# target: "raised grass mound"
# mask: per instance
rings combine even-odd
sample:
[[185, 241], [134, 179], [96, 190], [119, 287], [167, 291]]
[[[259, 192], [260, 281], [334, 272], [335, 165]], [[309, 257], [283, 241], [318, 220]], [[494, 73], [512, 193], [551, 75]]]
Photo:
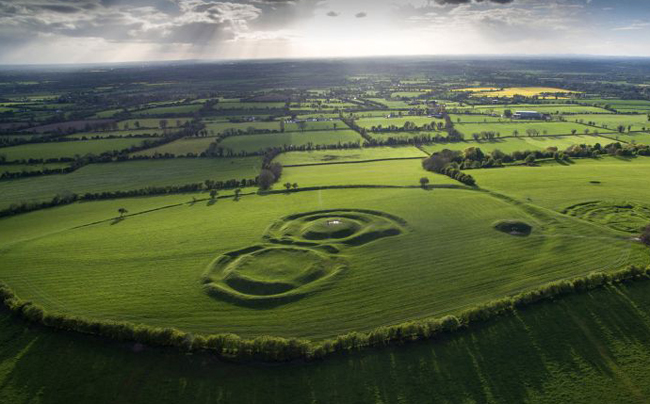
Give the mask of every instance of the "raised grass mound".
[[382, 238], [400, 235], [407, 230], [407, 224], [403, 219], [383, 212], [357, 209], [336, 209], [302, 213], [285, 217], [272, 224], [264, 237], [269, 242], [288, 245], [317, 246], [325, 246], [329, 244], [336, 244], [340, 246], [359, 246]]
[[593, 201], [571, 206], [563, 211], [565, 214], [598, 224], [603, 225], [618, 231], [629, 233], [639, 233], [646, 226], [650, 223], [650, 206], [638, 203], [626, 202], [615, 202]]
[[533, 229], [532, 226], [527, 223], [521, 221], [513, 220], [505, 220], [494, 223], [494, 228], [499, 231], [512, 235], [517, 236], [526, 236], [530, 235]]
[[207, 293], [221, 299], [244, 305], [269, 305], [290, 302], [316, 290], [342, 271], [346, 266], [342, 259], [330, 256], [316, 250], [289, 246], [285, 247], [269, 246], [256, 246], [224, 254], [212, 263], [204, 280]]

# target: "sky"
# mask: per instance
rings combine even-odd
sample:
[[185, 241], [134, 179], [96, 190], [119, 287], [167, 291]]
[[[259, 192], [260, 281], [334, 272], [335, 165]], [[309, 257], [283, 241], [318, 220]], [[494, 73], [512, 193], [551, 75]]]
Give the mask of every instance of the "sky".
[[228, 1], [208, 0], [0, 0], [0, 64], [91, 63], [199, 59], [244, 59], [430, 55], [572, 55], [650, 56], [650, 1], [646, 0], [232, 0]]

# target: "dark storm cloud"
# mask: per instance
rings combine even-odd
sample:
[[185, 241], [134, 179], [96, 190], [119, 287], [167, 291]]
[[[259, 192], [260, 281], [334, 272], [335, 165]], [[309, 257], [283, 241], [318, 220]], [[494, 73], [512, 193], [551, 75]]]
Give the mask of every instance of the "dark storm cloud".
[[354, 15], [356, 16], [354, 17], [359, 18], [363, 18], [367, 17], [367, 13], [365, 12], [360, 12]]
[[341, 14], [340, 13], [333, 11], [329, 11], [326, 15], [329, 17], [337, 17]]

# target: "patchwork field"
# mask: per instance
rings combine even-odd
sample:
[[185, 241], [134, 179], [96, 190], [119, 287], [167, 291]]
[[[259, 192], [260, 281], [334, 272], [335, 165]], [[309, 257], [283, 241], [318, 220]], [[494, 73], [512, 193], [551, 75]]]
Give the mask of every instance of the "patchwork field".
[[[481, 88], [466, 88], [455, 90], [456, 91], [467, 91], [472, 92], [472, 95], [478, 97], [508, 97], [519, 96], [530, 97], [539, 96], [540, 98], [544, 98], [544, 94], [547, 93], [557, 94], [558, 93], [563, 94], [558, 97], [570, 95], [575, 92], [558, 88], [546, 87], [518, 87], [504, 88], [485, 87]], [[555, 94], [551, 96], [547, 98], [555, 98]]]
[[339, 143], [359, 143], [363, 140], [359, 134], [352, 130], [338, 130], [334, 131], [322, 131], [290, 132], [269, 134], [247, 135], [235, 136], [229, 137], [219, 143], [219, 146], [234, 153], [246, 152], [247, 153], [259, 152], [272, 147], [317, 145], [335, 145]]

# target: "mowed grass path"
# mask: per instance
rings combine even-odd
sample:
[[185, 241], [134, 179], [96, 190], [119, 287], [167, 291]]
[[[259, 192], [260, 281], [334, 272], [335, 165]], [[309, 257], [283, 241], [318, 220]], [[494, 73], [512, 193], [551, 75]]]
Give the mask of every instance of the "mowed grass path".
[[[648, 263], [647, 251], [615, 236], [605, 229], [557, 215], [554, 225], [542, 216], [534, 218], [511, 204], [477, 191], [440, 189], [429, 191], [418, 189], [345, 189], [243, 197], [240, 201], [222, 200], [211, 206], [205, 202], [166, 209], [128, 218], [116, 224], [108, 222], [66, 231], [5, 246], [0, 257], [0, 277], [26, 299], [33, 300], [52, 310], [93, 317], [176, 327], [195, 332], [209, 333], [232, 332], [246, 336], [265, 334], [314, 338], [328, 337], [354, 330], [365, 330], [418, 317], [439, 316], [479, 303], [550, 281], [594, 270], [614, 269], [629, 263]], [[349, 262], [349, 269], [330, 286], [295, 302], [273, 308], [258, 309], [238, 306], [206, 295], [201, 288], [201, 277], [209, 264], [220, 254], [260, 243], [265, 230], [273, 221], [290, 214], [336, 208], [380, 210], [407, 220], [409, 230], [404, 234], [346, 250], [340, 255]], [[492, 224], [503, 219], [521, 219], [536, 226], [532, 236], [516, 237], [495, 231]], [[61, 215], [75, 216], [90, 215], [88, 222], [96, 220], [98, 215], [76, 210], [85, 204], [51, 209], [45, 221], [59, 222]], [[40, 225], [27, 214], [1, 221], [0, 232], [13, 233], [17, 227]], [[123, 200], [123, 206], [133, 212], [128, 200]], [[160, 205], [169, 205], [165, 197], [160, 197]]]
[[29, 178], [0, 182], [0, 209], [21, 201], [34, 201], [50, 199], [58, 193], [70, 192], [79, 193], [138, 189], [154, 186], [181, 185], [200, 182], [206, 180], [253, 179], [258, 175], [261, 165], [261, 159], [256, 157], [235, 159], [186, 159], [131, 161], [88, 165], [69, 174]]

